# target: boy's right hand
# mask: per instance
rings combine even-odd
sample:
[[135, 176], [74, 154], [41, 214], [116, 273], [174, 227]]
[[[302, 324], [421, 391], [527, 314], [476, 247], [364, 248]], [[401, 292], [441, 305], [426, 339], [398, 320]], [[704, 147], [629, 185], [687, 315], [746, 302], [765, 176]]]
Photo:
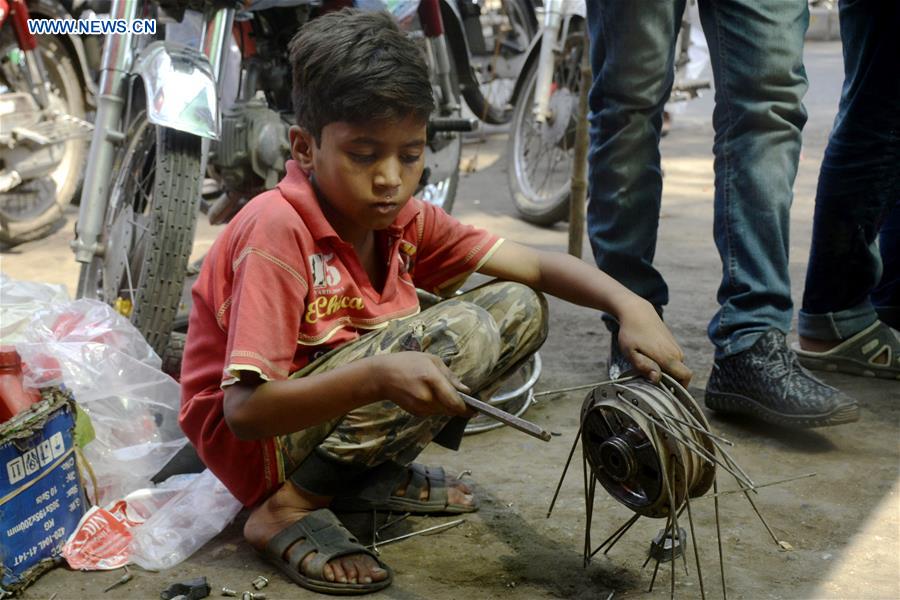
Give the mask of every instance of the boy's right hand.
[[460, 397], [456, 390], [472, 393], [443, 362], [437, 355], [421, 352], [401, 352], [375, 356], [375, 374], [378, 397], [391, 401], [415, 416], [424, 417], [434, 415], [471, 416], [471, 412]]

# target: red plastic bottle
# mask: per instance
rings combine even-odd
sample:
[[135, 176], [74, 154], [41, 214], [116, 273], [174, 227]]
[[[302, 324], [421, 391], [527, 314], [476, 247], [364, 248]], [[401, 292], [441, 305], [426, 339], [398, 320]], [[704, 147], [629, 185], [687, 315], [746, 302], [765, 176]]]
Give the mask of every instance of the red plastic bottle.
[[22, 371], [22, 362], [20, 356], [13, 346], [2, 346], [0, 350], [0, 423], [8, 420], [41, 399], [39, 390], [24, 387]]

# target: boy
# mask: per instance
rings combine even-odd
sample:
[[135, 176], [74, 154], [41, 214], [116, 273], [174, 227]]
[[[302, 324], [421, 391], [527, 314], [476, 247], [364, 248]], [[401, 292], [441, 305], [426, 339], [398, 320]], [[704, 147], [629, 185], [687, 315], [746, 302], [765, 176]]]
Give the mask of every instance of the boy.
[[[345, 530], [328, 507], [379, 508], [423, 513], [475, 511], [476, 505], [468, 487], [438, 470], [411, 463], [431, 440], [457, 448], [467, 409], [455, 390], [475, 393], [492, 385], [539, 348], [546, 334], [546, 302], [536, 289], [617, 315], [623, 325], [618, 339], [636, 367], [653, 379], [663, 370], [686, 382], [690, 377], [679, 348], [650, 305], [589, 265], [566, 255], [535, 251], [458, 222], [433, 206], [411, 198], [423, 171], [427, 119], [433, 108], [427, 68], [415, 43], [399, 31], [388, 15], [350, 12], [328, 14], [305, 25], [290, 45], [297, 126], [290, 128], [291, 158], [281, 184], [251, 201], [221, 234], [210, 251], [193, 291], [194, 302], [183, 364], [181, 425], [207, 465], [246, 506], [253, 508], [243, 531], [248, 542], [301, 586], [326, 593], [367, 593], [390, 585], [392, 573]], [[448, 295], [474, 270], [501, 279], [421, 311], [416, 287]]]

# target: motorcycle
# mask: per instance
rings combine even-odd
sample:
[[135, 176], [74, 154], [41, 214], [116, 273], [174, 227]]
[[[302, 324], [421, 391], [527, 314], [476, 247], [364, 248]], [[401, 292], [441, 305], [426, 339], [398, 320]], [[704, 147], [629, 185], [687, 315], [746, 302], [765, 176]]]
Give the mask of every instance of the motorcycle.
[[[212, 223], [227, 222], [251, 197], [280, 180], [289, 149], [287, 131], [292, 120], [288, 42], [302, 24], [321, 13], [348, 5], [347, 0], [256, 0], [247, 4], [230, 0], [113, 0], [110, 17], [132, 23], [139, 16], [156, 15], [166, 24], [165, 40], [130, 33], [106, 37], [95, 129], [91, 144], [73, 250], [81, 268], [77, 296], [105, 300], [131, 319], [157, 353], [164, 357], [181, 303], [201, 196], [209, 198], [208, 214]], [[460, 95], [472, 107], [494, 109], [483, 97], [476, 72], [470, 63], [462, 19], [456, 6], [445, 0], [421, 0], [414, 11], [419, 26], [409, 32], [420, 42], [432, 75], [437, 107], [428, 124], [426, 166], [417, 196], [450, 211], [455, 197], [463, 132], [474, 130], [478, 122], [461, 116]], [[185, 34], [186, 19], [197, 18], [197, 35]], [[169, 354], [179, 353], [180, 340], [175, 340]]]
[[[508, 180], [514, 206], [523, 220], [542, 226], [550, 226], [568, 218], [578, 100], [581, 92], [581, 78], [580, 69], [583, 53], [588, 51], [585, 0], [549, 0], [545, 3], [543, 27], [529, 51], [515, 94], [517, 101], [513, 113], [507, 151], [509, 161]], [[688, 62], [691, 22], [684, 18], [676, 43], [675, 78], [670, 101], [681, 102], [696, 98], [701, 90], [709, 87], [709, 81], [687, 79], [684, 75]]]
[[75, 196], [81, 182], [82, 170], [87, 152], [87, 141], [92, 128], [86, 114], [94, 107], [95, 86], [89, 58], [90, 47], [83, 38], [73, 34], [33, 35], [28, 28], [28, 19], [72, 19], [73, 15], [58, 0], [0, 0], [0, 243], [8, 247], [44, 237], [59, 223], [65, 208]]

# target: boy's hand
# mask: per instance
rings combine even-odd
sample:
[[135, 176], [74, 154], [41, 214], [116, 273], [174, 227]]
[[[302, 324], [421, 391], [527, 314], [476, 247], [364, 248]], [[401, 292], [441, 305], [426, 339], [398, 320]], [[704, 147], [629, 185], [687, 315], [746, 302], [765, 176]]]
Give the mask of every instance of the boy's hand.
[[645, 376], [653, 382], [659, 381], [661, 371], [669, 374], [686, 388], [692, 377], [692, 372], [683, 364], [684, 354], [669, 330], [662, 321], [651, 304], [643, 299], [637, 299], [619, 314], [620, 329], [618, 335], [618, 342], [624, 356]]
[[471, 416], [471, 412], [459, 396], [457, 389], [470, 394], [471, 390], [435, 355], [421, 352], [401, 352], [372, 357], [378, 361], [376, 375], [380, 379], [377, 383], [379, 396], [396, 404], [411, 414], [422, 417], [434, 415]]

